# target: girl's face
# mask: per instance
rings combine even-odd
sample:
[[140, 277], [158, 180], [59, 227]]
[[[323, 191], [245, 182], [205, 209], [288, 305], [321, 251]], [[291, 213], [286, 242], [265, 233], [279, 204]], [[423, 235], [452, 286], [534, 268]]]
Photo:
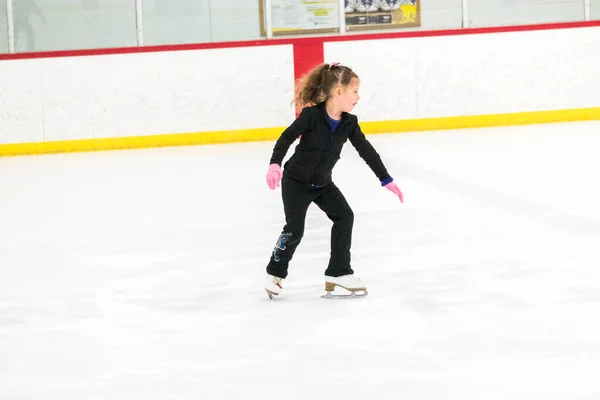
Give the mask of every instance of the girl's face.
[[359, 89], [360, 81], [358, 78], [352, 78], [351, 82], [347, 86], [342, 88], [339, 98], [339, 102], [341, 107], [343, 111], [348, 112], [352, 111], [358, 102], [360, 98], [358, 93]]

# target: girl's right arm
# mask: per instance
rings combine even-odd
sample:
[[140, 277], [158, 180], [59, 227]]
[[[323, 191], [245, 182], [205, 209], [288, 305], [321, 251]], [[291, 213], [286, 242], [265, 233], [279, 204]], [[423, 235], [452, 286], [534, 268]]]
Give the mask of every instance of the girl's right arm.
[[307, 131], [310, 125], [310, 111], [309, 107], [305, 107], [301, 112], [297, 119], [287, 128], [283, 132], [275, 144], [272, 155], [270, 160], [270, 164], [276, 164], [281, 165], [290, 146], [299, 136]]

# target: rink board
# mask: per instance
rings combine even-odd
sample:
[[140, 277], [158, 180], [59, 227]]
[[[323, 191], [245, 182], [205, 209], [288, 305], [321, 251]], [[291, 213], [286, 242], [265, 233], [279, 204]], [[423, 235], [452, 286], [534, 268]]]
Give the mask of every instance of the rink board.
[[[182, 134], [154, 135], [139, 137], [71, 140], [50, 142], [38, 142], [0, 145], [0, 156], [28, 155], [73, 152], [96, 151], [175, 146], [182, 146], [272, 140], [276, 140], [285, 127], [280, 128], [258, 129], [190, 133]], [[361, 124], [362, 130], [367, 134], [394, 133], [435, 130], [488, 127], [594, 120], [600, 120], [600, 107], [596, 108], [529, 112], [510, 114], [436, 118], [393, 121], [366, 122]]]
[[584, 23], [357, 35], [155, 47], [139, 49], [110, 49], [0, 56], [0, 156], [13, 155], [273, 140], [293, 121], [296, 112], [291, 104], [295, 80], [310, 67], [323, 61], [337, 61], [352, 67], [361, 78], [361, 99], [354, 111], [367, 134], [543, 123], [600, 119], [600, 80], [596, 71], [600, 61], [600, 21]]

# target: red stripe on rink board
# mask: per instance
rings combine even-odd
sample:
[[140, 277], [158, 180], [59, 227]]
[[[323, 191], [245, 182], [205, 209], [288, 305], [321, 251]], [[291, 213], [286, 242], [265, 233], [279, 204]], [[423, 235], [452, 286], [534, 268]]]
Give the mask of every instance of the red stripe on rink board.
[[0, 54], [0, 61], [37, 58], [64, 57], [143, 53], [171, 51], [212, 49], [281, 45], [296, 45], [321, 44], [325, 42], [332, 42], [400, 38], [427, 37], [511, 32], [594, 27], [600, 27], [600, 21], [581, 22], [559, 23], [477, 28], [466, 28], [434, 30], [406, 31], [360, 34], [334, 35], [330, 36], [286, 38], [223, 42], [151, 46], [76, 50], [65, 50], [42, 52], [35, 52], [8, 54]]
[[318, 42], [300, 43], [294, 44], [294, 76], [295, 80], [300, 78], [308, 71], [312, 68], [324, 62], [324, 51], [323, 40]]
[[[294, 62], [294, 80], [296, 81], [314, 67], [324, 62], [324, 50], [323, 39], [316, 41], [295, 43], [293, 46]], [[300, 111], [298, 108], [296, 114], [298, 116]]]

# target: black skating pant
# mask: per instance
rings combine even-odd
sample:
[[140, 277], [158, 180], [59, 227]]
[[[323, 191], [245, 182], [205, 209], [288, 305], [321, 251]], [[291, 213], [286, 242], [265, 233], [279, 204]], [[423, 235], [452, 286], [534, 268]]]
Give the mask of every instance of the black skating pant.
[[288, 266], [304, 234], [306, 213], [312, 201], [323, 211], [333, 223], [331, 231], [331, 250], [329, 263], [324, 274], [335, 277], [353, 273], [350, 263], [350, 254], [351, 240], [354, 218], [353, 212], [346, 200], [337, 186], [333, 183], [321, 188], [316, 188], [310, 185], [295, 180], [284, 175], [281, 184], [282, 196], [286, 223], [272, 252], [270, 260], [267, 266], [267, 273], [282, 278], [286, 278], [288, 274]]

